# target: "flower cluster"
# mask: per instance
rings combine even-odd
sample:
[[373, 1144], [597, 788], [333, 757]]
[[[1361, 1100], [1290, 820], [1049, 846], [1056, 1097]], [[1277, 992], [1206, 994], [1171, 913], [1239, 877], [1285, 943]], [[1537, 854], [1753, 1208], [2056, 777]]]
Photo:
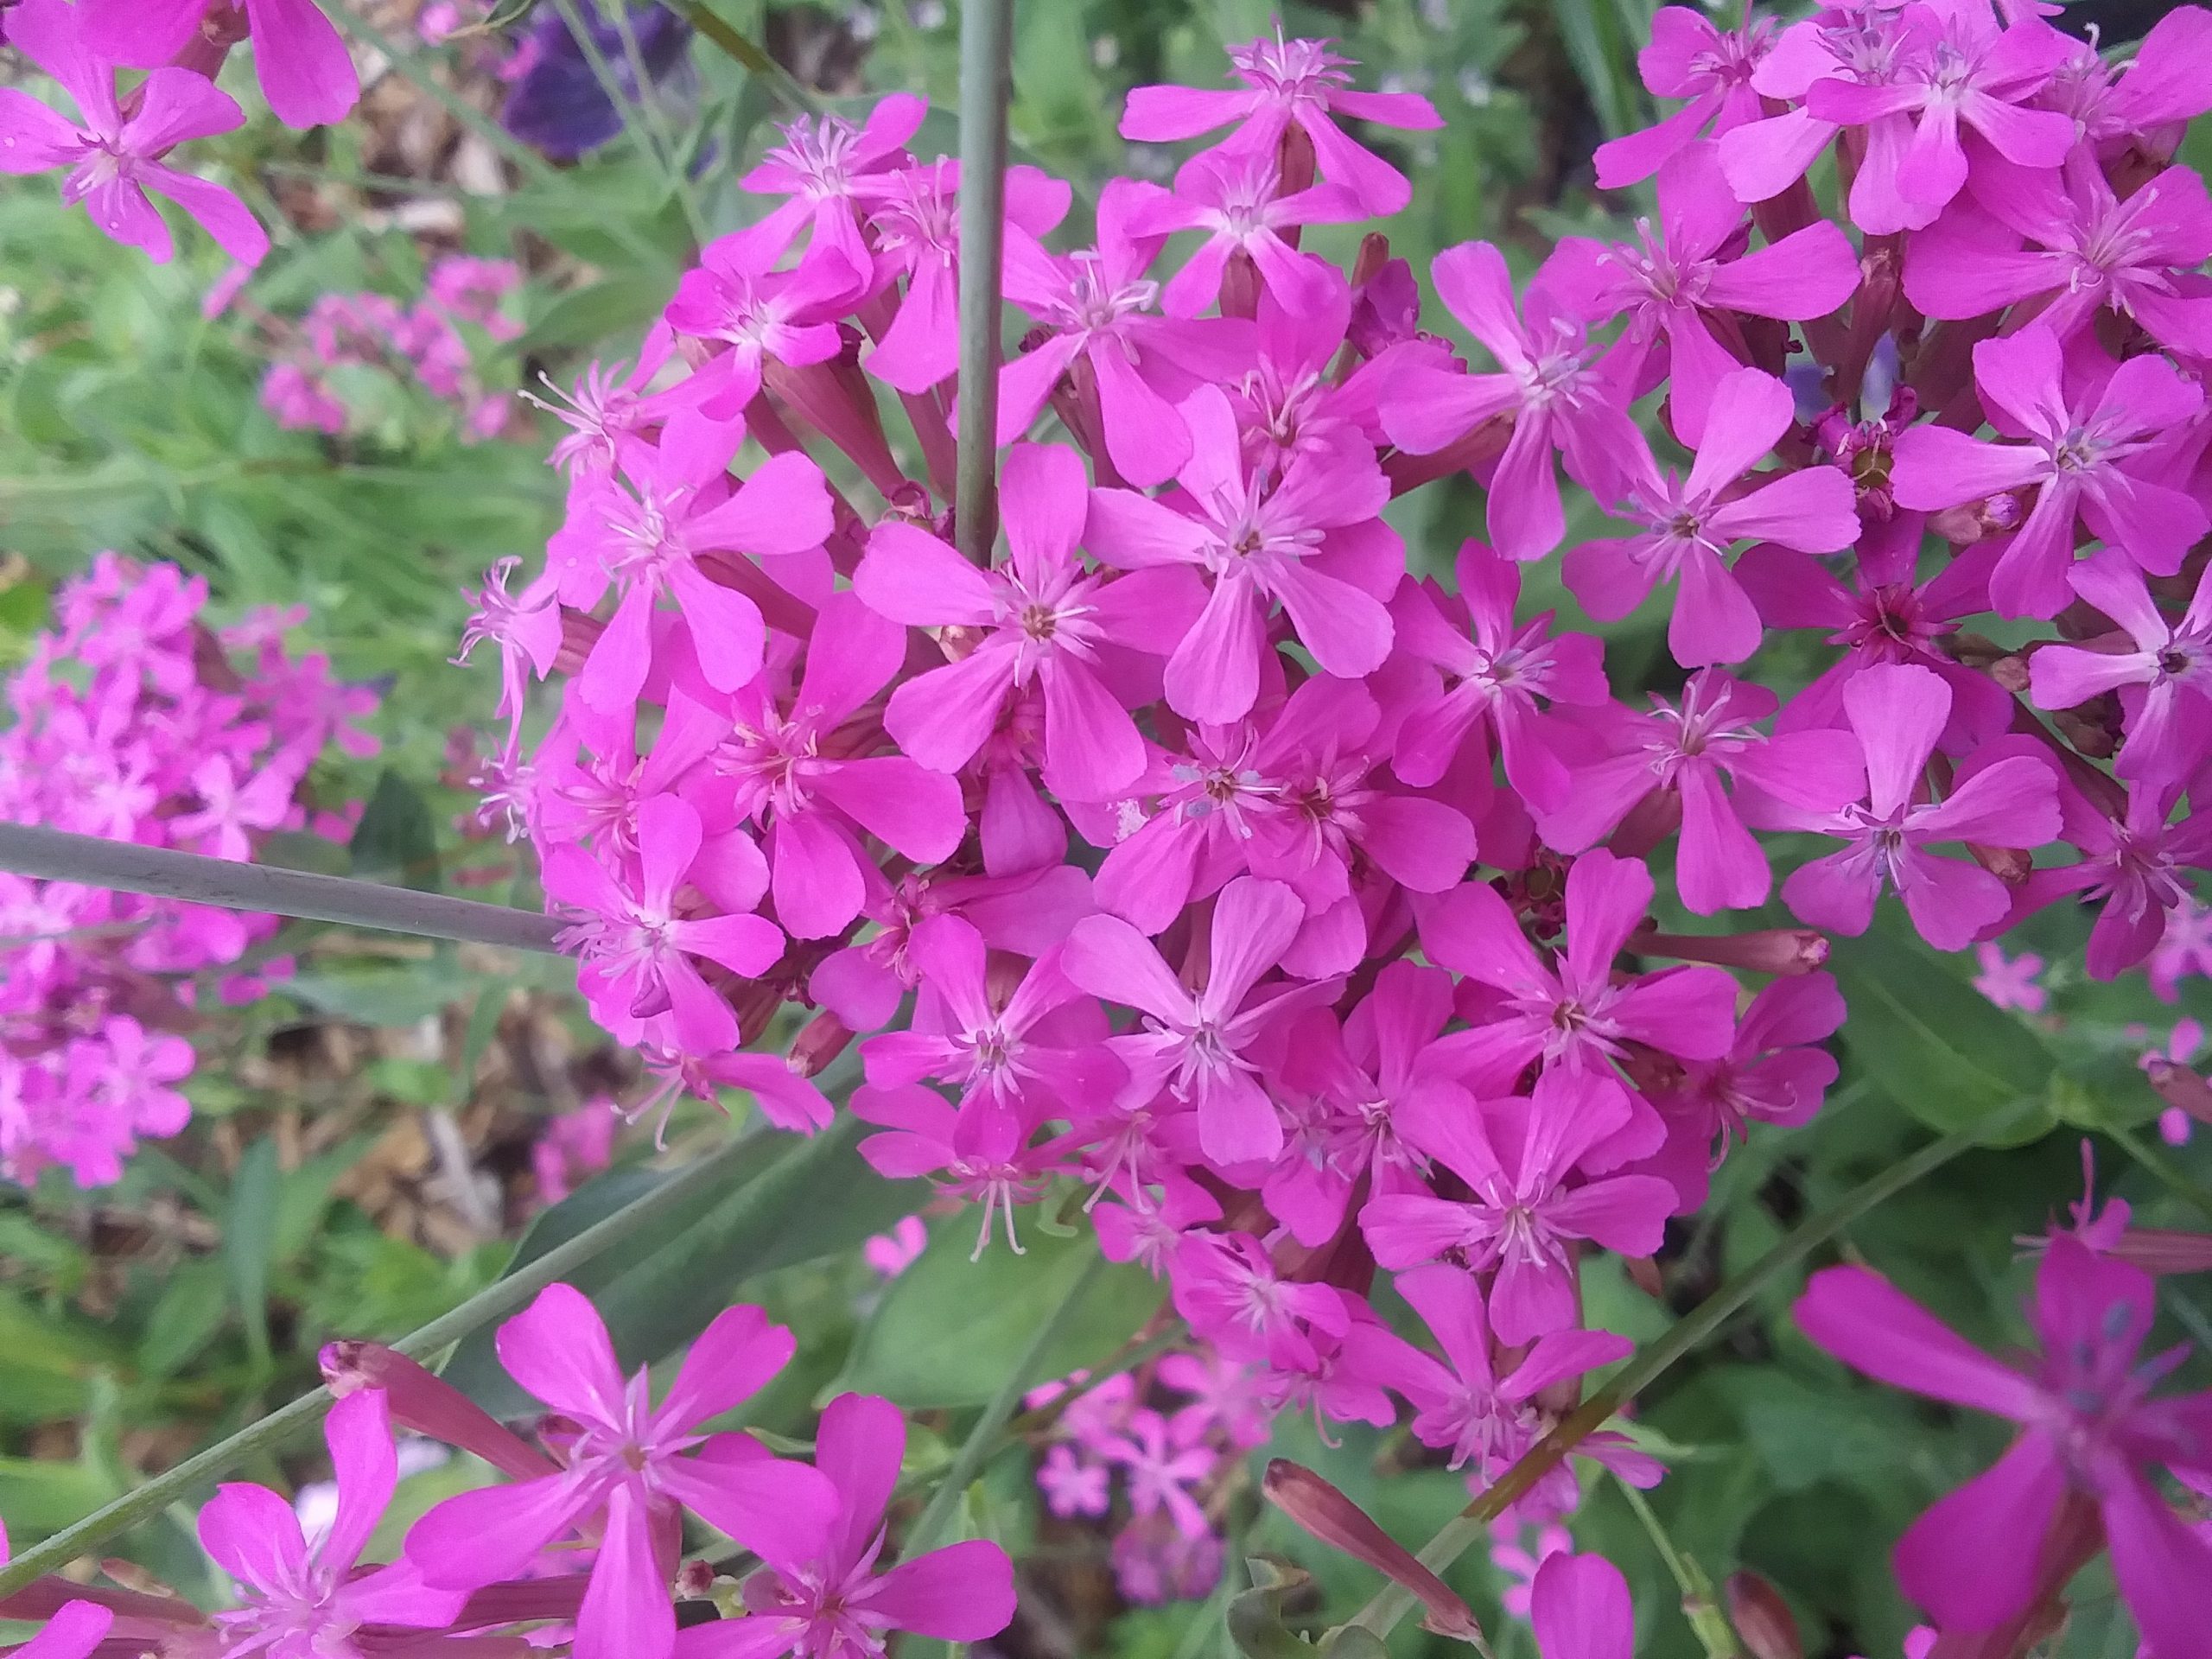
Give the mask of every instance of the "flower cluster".
[[[337, 1490], [328, 1523], [309, 1535], [293, 1504], [260, 1485], [226, 1484], [199, 1515], [201, 1544], [238, 1588], [238, 1606], [208, 1615], [181, 1598], [46, 1578], [0, 1604], [0, 1617], [51, 1620], [30, 1650], [39, 1659], [85, 1659], [105, 1640], [165, 1653], [231, 1656], [442, 1651], [522, 1652], [558, 1645], [579, 1659], [883, 1658], [892, 1633], [906, 1630], [950, 1642], [981, 1641], [1003, 1630], [1014, 1611], [1011, 1564], [995, 1543], [963, 1541], [878, 1569], [906, 1440], [903, 1420], [887, 1400], [847, 1394], [827, 1406], [816, 1434], [816, 1467], [777, 1458], [750, 1433], [702, 1430], [761, 1389], [791, 1357], [794, 1339], [754, 1306], [731, 1307], [702, 1334], [657, 1406], [645, 1372], [622, 1376], [605, 1326], [582, 1293], [556, 1283], [497, 1333], [501, 1363], [546, 1408], [533, 1443], [501, 1425], [453, 1387], [391, 1350], [355, 1342], [333, 1344], [321, 1359], [337, 1402], [325, 1428]], [[399, 1560], [368, 1567], [360, 1560], [392, 1499], [399, 1474], [395, 1424], [475, 1454], [507, 1479], [444, 1499], [410, 1527]], [[759, 1558], [741, 1583], [719, 1578], [711, 1561], [684, 1558], [687, 1514]], [[678, 1634], [677, 1594], [696, 1604]]]
[[1050, 1513], [1064, 1520], [1097, 1520], [1113, 1512], [1117, 1476], [1124, 1517], [1111, 1546], [1111, 1561], [1123, 1599], [1140, 1604], [1204, 1598], [1218, 1581], [1226, 1546], [1217, 1529], [1218, 1510], [1242, 1454], [1268, 1440], [1274, 1411], [1262, 1398], [1257, 1371], [1202, 1349], [1169, 1352], [1136, 1374], [1123, 1372], [1093, 1383], [1084, 1373], [1033, 1391], [1025, 1402], [1030, 1408], [1060, 1407], [1035, 1478]]
[[[297, 618], [266, 612], [218, 631], [202, 620], [207, 584], [165, 563], [145, 568], [108, 552], [55, 594], [56, 627], [39, 636], [6, 689], [11, 722], [0, 737], [0, 819], [244, 861], [273, 832], [308, 830], [343, 839], [346, 817], [313, 806], [308, 774], [330, 743], [362, 756], [377, 746], [352, 722], [376, 706], [372, 691], [333, 682], [324, 657], [288, 653], [283, 633]], [[230, 1001], [248, 1000], [287, 964], [259, 950], [277, 932], [277, 918], [0, 874], [0, 939], [4, 939], [4, 992], [0, 992], [0, 1173], [27, 1182], [49, 1164], [66, 1166], [82, 1186], [111, 1184], [138, 1137], [173, 1135], [189, 1112], [175, 1085], [194, 1069], [188, 1030], [203, 988]]]
[[514, 407], [515, 393], [485, 389], [474, 335], [484, 347], [513, 341], [523, 331], [504, 304], [521, 286], [521, 269], [511, 262], [457, 255], [441, 257], [429, 268], [423, 295], [409, 308], [376, 292], [324, 294], [288, 334], [296, 340], [295, 350], [271, 364], [263, 381], [260, 402], [281, 427], [343, 434], [353, 415], [332, 371], [350, 367], [389, 375], [409, 374], [434, 397], [455, 409], [462, 442], [477, 442], [496, 436], [505, 428]]
[[[20, 0], [8, 10], [5, 41], [48, 77], [73, 105], [73, 116], [18, 87], [0, 87], [0, 172], [23, 175], [67, 169], [62, 198], [82, 204], [106, 235], [164, 264], [175, 254], [174, 233], [150, 198], [157, 195], [181, 207], [234, 261], [257, 265], [270, 246], [267, 232], [234, 192], [170, 164], [179, 145], [238, 129], [245, 112], [213, 79], [232, 48], [249, 40], [262, 91], [278, 119], [302, 130], [343, 119], [359, 99], [359, 80], [344, 40], [312, 0]], [[118, 85], [121, 68], [149, 71], [125, 91]]]
[[[1619, 245], [1569, 238], [1521, 288], [1494, 246], [1449, 248], [1429, 276], [1483, 359], [1421, 331], [1414, 274], [1370, 233], [1347, 270], [1306, 245], [1407, 203], [1408, 180], [1351, 130], [1435, 125], [1418, 96], [1362, 92], [1326, 42], [1272, 38], [1231, 49], [1233, 89], [1139, 88], [1122, 131], [1146, 143], [1218, 137], [1160, 184], [1109, 181], [1089, 248], [1053, 251], [1069, 187], [1027, 168], [1007, 176], [1004, 292], [1030, 324], [998, 385], [1002, 542], [951, 521], [957, 163], [910, 155], [920, 100], [794, 123], [743, 182], [773, 205], [704, 251], [633, 363], [590, 367], [564, 411], [568, 512], [540, 573], [493, 572], [469, 633], [501, 651], [506, 734], [490, 798], [535, 844], [595, 1016], [647, 1054], [663, 1101], [741, 1085], [794, 1129], [830, 1121], [811, 1074], [858, 1038], [870, 1161], [976, 1205], [980, 1249], [1057, 1181], [1086, 1185], [1103, 1249], [1163, 1276], [1191, 1330], [1268, 1406], [1411, 1429], [1479, 1485], [1524, 1452], [1624, 1344], [1581, 1323], [1579, 1268], [1597, 1249], [1648, 1259], [1749, 1122], [1800, 1125], [1821, 1109], [1843, 1014], [1823, 936], [1865, 932], [1886, 892], [1930, 946], [1961, 951], [2060, 901], [2094, 908], [2086, 971], [2106, 980], [2152, 957], [2212, 849], [2184, 804], [2203, 772], [2207, 414], [2195, 265], [2212, 247], [2202, 183], [2169, 160], [2209, 13], [2177, 11], [2121, 73], [2031, 16], [1944, 3], [1829, 8], [1781, 33], [1662, 11], [1645, 73], [1687, 109], [1601, 157], [1611, 182], [1656, 175], [1658, 216]], [[1591, 614], [1620, 620], [1664, 588], [1681, 690], [1630, 708], [1612, 697], [1598, 639], [1522, 607], [1522, 573], [1566, 540], [1562, 470], [1622, 531], [1564, 550], [1560, 575]], [[1397, 495], [1464, 471], [1486, 487], [1489, 543], [1462, 547], [1451, 584], [1417, 575], [1385, 510]], [[1831, 665], [1788, 698], [1736, 673], [1775, 632], [1821, 631]], [[1655, 909], [1719, 918], [1780, 898], [1802, 928], [1662, 933]], [[1578, 1449], [1644, 1483], [1660, 1471], [1625, 1435], [1594, 1434]], [[749, 1051], [789, 1004], [815, 1010], [788, 1059]], [[1389, 1330], [1370, 1298], [1386, 1281], [1414, 1309], [1434, 1348]], [[1515, 1511], [1537, 1523], [1575, 1502], [1561, 1469]], [[1826, 217], [1805, 172], [1832, 149], [1846, 198]], [[524, 743], [531, 681], [559, 678], [551, 724]], [[2032, 638], [2008, 652], [1961, 626], [1990, 612]], [[1071, 1447], [1063, 1474], [1085, 1503], [1098, 1483]]]

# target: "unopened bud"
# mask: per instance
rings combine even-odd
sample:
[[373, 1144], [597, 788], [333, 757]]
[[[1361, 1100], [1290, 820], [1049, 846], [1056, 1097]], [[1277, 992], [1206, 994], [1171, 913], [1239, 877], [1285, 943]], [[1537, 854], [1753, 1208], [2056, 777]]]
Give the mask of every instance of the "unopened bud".
[[1467, 1643], [1488, 1653], [1479, 1624], [1464, 1600], [1338, 1489], [1312, 1471], [1283, 1459], [1269, 1463], [1262, 1482], [1263, 1493], [1296, 1524], [1323, 1542], [1372, 1567], [1411, 1592], [1426, 1608], [1425, 1629]]
[[795, 1036], [787, 1057], [791, 1070], [802, 1078], [817, 1076], [835, 1060], [854, 1039], [855, 1033], [835, 1014], [825, 1011], [817, 1015]]
[[1808, 927], [1751, 931], [1736, 935], [1684, 936], [1651, 932], [1637, 934], [1630, 944], [1638, 954], [1751, 970], [1784, 976], [1800, 976], [1821, 969], [1827, 960], [1830, 945], [1823, 935]]
[[518, 1479], [533, 1479], [558, 1471], [550, 1460], [454, 1387], [396, 1350], [372, 1342], [345, 1340], [327, 1344], [317, 1357], [327, 1384], [340, 1398], [370, 1387], [385, 1390], [391, 1421], [419, 1433], [471, 1452]]
[[2212, 1086], [2195, 1071], [2161, 1056], [2151, 1056], [2144, 1065], [2151, 1085], [2163, 1100], [2199, 1122], [2212, 1124]]
[[1758, 1573], [1739, 1570], [1726, 1580], [1724, 1591], [1729, 1618], [1745, 1648], [1756, 1659], [1802, 1659], [1802, 1641], [1794, 1616], [1778, 1592]]

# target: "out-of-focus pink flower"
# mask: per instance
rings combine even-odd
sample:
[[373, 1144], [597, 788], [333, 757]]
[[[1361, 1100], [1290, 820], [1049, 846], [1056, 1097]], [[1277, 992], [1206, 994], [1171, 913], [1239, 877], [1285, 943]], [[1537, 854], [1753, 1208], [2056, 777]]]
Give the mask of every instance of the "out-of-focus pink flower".
[[862, 1257], [872, 1269], [886, 1279], [896, 1278], [921, 1256], [927, 1243], [926, 1227], [919, 1217], [911, 1216], [901, 1218], [890, 1233], [871, 1236], [863, 1244]]
[[2037, 981], [2045, 966], [2044, 958], [2031, 951], [2009, 958], [1999, 944], [1986, 941], [1974, 947], [1980, 971], [1972, 981], [1974, 987], [1999, 1008], [2039, 1014], [2048, 1005], [2049, 991]]
[[2212, 1546], [2185, 1524], [2148, 1478], [2160, 1466], [2202, 1477], [2212, 1473], [2212, 1394], [2154, 1399], [2148, 1392], [2181, 1356], [2138, 1357], [2153, 1317], [2154, 1281], [2135, 1267], [2096, 1255], [2069, 1234], [2051, 1236], [2038, 1267], [2031, 1318], [2043, 1352], [2023, 1366], [1988, 1358], [1870, 1269], [1846, 1265], [1817, 1273], [1795, 1309], [1799, 1325], [1817, 1345], [1885, 1383], [2014, 1421], [2023, 1431], [1999, 1464], [1934, 1505], [1899, 1540], [1895, 1563], [1904, 1591], [1945, 1630], [1987, 1630], [2005, 1623], [2060, 1584], [2044, 1582], [2044, 1542], [2069, 1502], [2084, 1498], [2100, 1511], [2119, 1589], [2154, 1655], [2189, 1655], [2202, 1649], [2201, 1609], [2192, 1586], [2212, 1576]]

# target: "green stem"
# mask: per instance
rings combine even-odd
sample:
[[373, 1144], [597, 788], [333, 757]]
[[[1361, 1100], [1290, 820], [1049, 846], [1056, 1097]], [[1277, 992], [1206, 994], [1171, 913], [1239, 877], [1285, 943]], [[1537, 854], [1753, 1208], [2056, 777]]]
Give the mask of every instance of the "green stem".
[[0, 870], [23, 876], [169, 898], [220, 907], [558, 955], [559, 919], [509, 907], [359, 880], [240, 862], [26, 825], [0, 824]]
[[[1440, 1575], [1471, 1546], [1487, 1535], [1490, 1523], [1569, 1455], [1577, 1445], [1705, 1341], [1807, 1255], [1887, 1199], [2014, 1122], [2031, 1103], [2022, 1103], [1933, 1141], [1871, 1179], [1789, 1232], [1764, 1256], [1635, 1356], [1609, 1382], [1557, 1425], [1478, 1498], [1436, 1534], [1417, 1557]], [[1384, 1637], [1417, 1603], [1410, 1592], [1393, 1582], [1370, 1600], [1352, 1623]]]
[[1682, 1554], [1675, 1547], [1643, 1491], [1614, 1471], [1615, 1483], [1643, 1526], [1676, 1584], [1686, 1619], [1710, 1659], [1742, 1659], [1742, 1649], [1733, 1629], [1726, 1618], [1710, 1580], [1696, 1560]]
[[683, 149], [660, 104], [658, 92], [632, 20], [627, 0], [611, 0], [612, 16], [637, 91], [637, 104], [664, 154], [671, 188], [679, 200], [696, 243], [702, 248], [712, 237], [684, 168]]
[[975, 564], [989, 564], [996, 537], [997, 509], [995, 490], [1005, 181], [1007, 162], [1013, 0], [966, 0], [962, 15], [959, 142], [959, 282], [958, 446], [954, 525], [957, 547]]
[[683, 18], [702, 35], [752, 73], [766, 80], [779, 97], [796, 109], [810, 115], [822, 114], [822, 102], [773, 57], [697, 0], [659, 0], [664, 8]]
[[[535, 1294], [620, 1243], [671, 1205], [677, 1205], [746, 1163], [776, 1131], [764, 1129], [734, 1139], [703, 1159], [393, 1344], [399, 1351], [418, 1359], [428, 1358], [525, 1304]], [[287, 1440], [319, 1421], [334, 1402], [327, 1389], [317, 1389], [164, 1472], [143, 1485], [17, 1556], [0, 1570], [0, 1601], [12, 1595], [42, 1573], [55, 1571], [180, 1499], [184, 1494]]]
[[931, 1549], [961, 1497], [989, 1456], [998, 1449], [1000, 1436], [1009, 1422], [1043, 1359], [1083, 1305], [1087, 1294], [1106, 1263], [1103, 1255], [1095, 1255], [1051, 1316], [1040, 1325], [962, 1446], [938, 1489], [905, 1540], [903, 1554], [909, 1558]]
[[2169, 1157], [2131, 1130], [2114, 1126], [2101, 1131], [2121, 1147], [2132, 1159], [2176, 1196], [2209, 1218], [2212, 1218], [2212, 1192], [2190, 1179]]

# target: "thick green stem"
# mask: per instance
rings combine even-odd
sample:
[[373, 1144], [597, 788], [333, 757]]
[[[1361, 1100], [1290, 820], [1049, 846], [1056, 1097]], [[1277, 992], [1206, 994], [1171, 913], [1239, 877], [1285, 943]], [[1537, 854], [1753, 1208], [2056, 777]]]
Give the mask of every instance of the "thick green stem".
[[[570, 1239], [393, 1344], [399, 1351], [418, 1359], [435, 1355], [481, 1327], [519, 1308], [541, 1290], [622, 1242], [668, 1205], [677, 1204], [744, 1165], [776, 1131], [765, 1129], [739, 1137]], [[255, 1456], [283, 1443], [321, 1420], [333, 1402], [327, 1389], [318, 1389], [186, 1460], [59, 1534], [25, 1551], [0, 1570], [0, 1600], [14, 1594], [41, 1574], [57, 1570]]]
[[[1708, 1338], [1803, 1257], [1887, 1199], [2018, 1120], [2029, 1103], [2025, 1103], [1934, 1141], [1855, 1189], [1791, 1231], [1766, 1255], [1636, 1355], [1616, 1376], [1551, 1430], [1460, 1515], [1453, 1518], [1418, 1553], [1417, 1559], [1440, 1575], [1471, 1546], [1488, 1535], [1489, 1525], [1626, 1404]], [[1352, 1623], [1383, 1637], [1417, 1603], [1410, 1592], [1393, 1582], [1370, 1600]]]
[[219, 907], [559, 955], [556, 939], [563, 925], [556, 918], [509, 907], [354, 880], [239, 862], [26, 825], [0, 824], [0, 870], [24, 876], [174, 899]]
[[954, 529], [958, 549], [977, 565], [990, 563], [997, 530], [996, 465], [1005, 178], [1007, 163], [1013, 0], [966, 0], [962, 15], [960, 111], [958, 448]]
[[904, 1541], [903, 1554], [910, 1558], [931, 1549], [963, 1493], [989, 1455], [998, 1448], [1001, 1433], [1013, 1418], [1022, 1396], [1035, 1379], [1033, 1374], [1082, 1306], [1089, 1290], [1105, 1265], [1103, 1255], [1095, 1255], [1051, 1316], [1039, 1327], [961, 1447], [942, 1482]]

